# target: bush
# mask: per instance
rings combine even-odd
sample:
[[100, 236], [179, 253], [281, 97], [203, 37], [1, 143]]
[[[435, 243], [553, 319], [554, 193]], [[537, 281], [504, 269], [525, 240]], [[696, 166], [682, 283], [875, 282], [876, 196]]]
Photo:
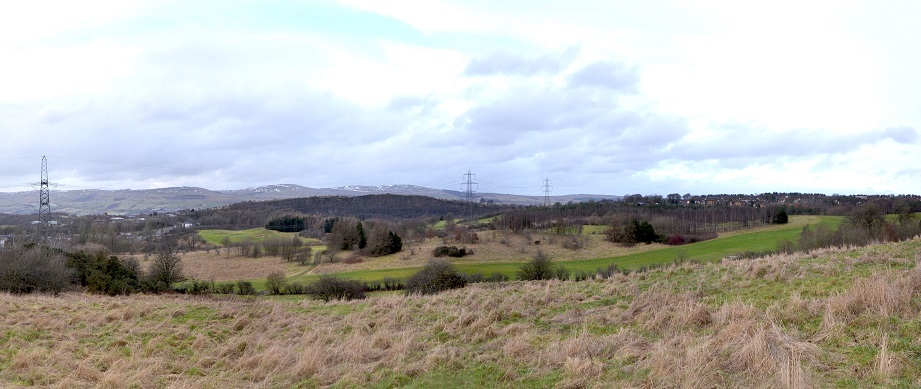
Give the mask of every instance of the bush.
[[424, 267], [409, 278], [406, 283], [406, 294], [434, 294], [446, 290], [465, 287], [467, 283], [467, 279], [458, 273], [454, 267], [450, 262], [443, 260], [430, 260]]
[[508, 276], [505, 275], [500, 273], [494, 273], [484, 279], [485, 282], [505, 282], [509, 280]]
[[148, 271], [148, 280], [160, 291], [169, 290], [172, 284], [183, 280], [181, 259], [169, 251], [160, 251], [150, 264]]
[[687, 242], [684, 236], [680, 234], [676, 234], [668, 237], [667, 238], [665, 243], [669, 245], [683, 245], [687, 243]]
[[606, 279], [611, 277], [617, 273], [626, 274], [626, 271], [622, 271], [617, 264], [612, 264], [605, 268], [600, 268], [596, 270], [596, 275], [602, 279]]
[[240, 295], [251, 295], [255, 293], [255, 290], [252, 284], [248, 281], [244, 281], [240, 280], [242, 281], [237, 281], [236, 285], [237, 293]]
[[191, 282], [178, 285], [173, 289], [176, 292], [184, 294], [193, 294], [198, 295], [209, 294], [216, 289], [213, 282], [194, 280], [194, 278]]
[[64, 255], [58, 251], [45, 247], [37, 247], [33, 245], [12, 248], [8, 247], [0, 248], [0, 291], [12, 293], [24, 293], [39, 292], [56, 294], [68, 289], [74, 276], [74, 270], [67, 267]]
[[634, 240], [641, 243], [650, 244], [658, 240], [659, 238], [652, 225], [648, 221], [638, 222], [635, 218], [632, 222], [632, 231]]
[[336, 299], [349, 300], [365, 298], [365, 286], [361, 281], [341, 279], [330, 275], [321, 275], [319, 279], [305, 288], [305, 293], [316, 299], [320, 299], [327, 302]]
[[785, 207], [782, 207], [777, 210], [774, 214], [772, 218], [772, 223], [775, 224], [784, 224], [788, 223], [789, 218]]
[[574, 250], [579, 250], [585, 248], [586, 244], [585, 240], [578, 237], [573, 236], [566, 239], [562, 242], [562, 247], [567, 249]]
[[266, 289], [271, 293], [277, 295], [281, 293], [285, 286], [286, 280], [283, 272], [278, 271], [270, 273], [266, 280]]
[[451, 257], [463, 257], [468, 254], [466, 248], [460, 248], [460, 249], [455, 246], [438, 246], [433, 251], [433, 256], [438, 257], [442, 257], [446, 256]]
[[66, 263], [68, 267], [74, 269], [76, 282], [87, 288], [87, 292], [105, 294], [112, 296], [132, 293], [143, 289], [139, 271], [140, 265], [134, 260], [121, 260], [114, 256], [108, 256], [102, 251], [97, 251], [92, 254], [82, 251], [68, 254]]
[[717, 238], [719, 236], [714, 232], [707, 233], [700, 233], [692, 235], [686, 237], [688, 244], [696, 243], [713, 239]]
[[380, 238], [371, 240], [366, 248], [369, 253], [374, 256], [382, 256], [397, 253], [402, 250], [402, 239], [396, 234], [388, 230], [385, 235], [379, 232]]
[[388, 277], [383, 279], [383, 286], [384, 290], [390, 291], [397, 290], [402, 290], [405, 288], [405, 284], [401, 280], [393, 278]]
[[474, 273], [472, 274], [462, 274], [462, 275], [468, 283], [478, 283], [483, 282], [484, 278], [483, 274], [481, 273]]
[[214, 293], [221, 294], [233, 294], [235, 290], [235, 285], [232, 283], [221, 283], [223, 284], [219, 284], [215, 285]]
[[363, 262], [363, 259], [359, 253], [353, 253], [344, 259], [343, 258], [343, 263], [348, 264], [355, 264]]
[[568, 272], [561, 266], [556, 266], [548, 256], [539, 251], [532, 260], [522, 265], [518, 273], [518, 279], [527, 281], [540, 280], [547, 280], [556, 278], [562, 280], [568, 278]]
[[285, 285], [284, 290], [285, 294], [294, 295], [300, 294], [304, 294], [306, 290], [305, 286], [297, 282]]

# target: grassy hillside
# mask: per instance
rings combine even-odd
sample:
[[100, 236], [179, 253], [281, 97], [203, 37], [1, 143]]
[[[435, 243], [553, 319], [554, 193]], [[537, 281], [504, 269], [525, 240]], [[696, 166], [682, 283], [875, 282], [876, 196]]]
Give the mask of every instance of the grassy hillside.
[[[571, 272], [590, 272], [615, 264], [624, 269], [635, 269], [640, 267], [670, 263], [679, 257], [687, 260], [708, 261], [716, 261], [727, 256], [748, 252], [759, 252], [775, 250], [780, 240], [789, 239], [795, 241], [804, 227], [822, 225], [835, 228], [842, 221], [841, 217], [827, 216], [792, 216], [788, 224], [771, 226], [727, 234], [712, 240], [681, 246], [664, 246], [658, 249], [640, 251], [625, 255], [592, 259], [569, 260], [565, 257], [552, 258]], [[488, 274], [499, 273], [514, 279], [523, 261], [496, 261], [472, 263], [459, 261], [455, 264], [460, 272]], [[345, 271], [336, 274], [346, 278], [368, 281], [379, 281], [385, 278], [406, 278], [418, 270], [418, 267], [397, 268]], [[298, 282], [308, 282], [317, 276], [312, 274], [303, 274], [290, 280]]]
[[921, 240], [900, 243], [722, 263], [686, 264], [600, 281], [481, 284], [433, 296], [387, 296], [352, 302], [278, 301], [171, 296], [106, 297], [71, 294], [58, 297], [0, 295], [0, 386], [5, 387], [296, 387], [615, 387], [921, 387], [921, 269], [917, 268]]
[[[229, 238], [231, 243], [237, 243], [246, 240], [253, 242], [260, 242], [269, 238], [278, 237], [292, 238], [297, 235], [294, 233], [285, 233], [263, 228], [254, 228], [245, 230], [203, 230], [199, 231], [199, 235], [206, 241], [215, 245], [223, 245], [224, 238]], [[319, 240], [313, 239], [301, 238], [304, 243], [319, 243]]]

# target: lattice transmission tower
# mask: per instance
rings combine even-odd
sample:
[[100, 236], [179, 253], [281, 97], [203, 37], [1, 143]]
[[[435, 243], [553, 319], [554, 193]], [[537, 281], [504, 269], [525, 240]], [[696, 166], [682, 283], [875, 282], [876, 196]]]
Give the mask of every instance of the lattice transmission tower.
[[50, 195], [47, 163], [47, 159], [44, 155], [42, 158], [40, 187], [39, 216], [39, 220], [43, 228], [47, 225], [50, 220], [51, 209], [50, 204]]
[[476, 182], [474, 182], [476, 176], [469, 171], [464, 175], [466, 188], [465, 193], [466, 206], [465, 219], [472, 222], [473, 212], [473, 207], [475, 194], [474, 187], [478, 185]]
[[551, 187], [549, 178], [545, 178], [543, 187], [544, 197], [544, 206], [550, 206]]

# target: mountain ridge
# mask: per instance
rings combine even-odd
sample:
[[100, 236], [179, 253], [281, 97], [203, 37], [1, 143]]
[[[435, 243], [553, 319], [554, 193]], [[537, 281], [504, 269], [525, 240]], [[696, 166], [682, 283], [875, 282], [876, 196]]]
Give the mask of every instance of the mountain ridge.
[[[206, 188], [183, 186], [136, 190], [128, 189], [109, 190], [89, 189], [51, 191], [51, 211], [77, 215], [98, 214], [142, 215], [157, 212], [170, 212], [183, 209], [198, 209], [219, 207], [246, 201], [261, 201], [320, 196], [342, 196], [351, 197], [374, 194], [418, 195], [450, 200], [465, 200], [465, 192], [430, 188], [408, 184], [386, 185], [351, 185], [329, 188], [314, 188], [293, 184], [275, 184], [248, 188], [228, 190], [211, 190]], [[37, 213], [39, 195], [37, 191], [0, 192], [0, 213], [15, 214], [28, 214]], [[545, 200], [543, 196], [537, 196], [479, 192], [474, 194], [476, 201], [521, 205], [541, 205]], [[614, 195], [571, 194], [550, 196], [550, 201], [560, 203], [622, 198]]]

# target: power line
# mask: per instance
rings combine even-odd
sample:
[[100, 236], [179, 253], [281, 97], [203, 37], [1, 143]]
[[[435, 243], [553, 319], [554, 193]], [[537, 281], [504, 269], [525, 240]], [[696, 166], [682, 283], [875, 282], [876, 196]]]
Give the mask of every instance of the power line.
[[481, 180], [478, 182], [485, 184], [489, 186], [501, 187], [502, 188], [523, 189], [530, 189], [534, 187], [529, 186], [510, 186], [498, 184], [491, 183], [486, 181]]

